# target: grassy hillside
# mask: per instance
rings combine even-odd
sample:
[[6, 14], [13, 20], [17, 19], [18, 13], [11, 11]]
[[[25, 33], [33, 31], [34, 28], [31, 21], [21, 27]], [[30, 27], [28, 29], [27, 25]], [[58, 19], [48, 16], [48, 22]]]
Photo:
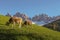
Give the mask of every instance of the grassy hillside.
[[50, 29], [40, 26], [36, 25], [30, 25], [32, 26], [26, 25], [22, 26], [24, 27], [19, 28], [18, 25], [14, 26], [14, 28], [11, 27], [11, 24], [10, 26], [6, 26], [5, 23], [8, 21], [9, 17], [4, 16], [0, 16], [0, 40], [60, 40], [60, 32], [54, 31]]

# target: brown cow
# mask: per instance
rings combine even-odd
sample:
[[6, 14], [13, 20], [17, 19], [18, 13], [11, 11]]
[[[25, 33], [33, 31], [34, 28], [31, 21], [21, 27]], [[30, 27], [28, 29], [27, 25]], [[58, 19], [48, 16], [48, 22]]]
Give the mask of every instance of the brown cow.
[[7, 22], [7, 26], [8, 25], [11, 23], [14, 24], [11, 26], [14, 27], [12, 26], [15, 25], [17, 22], [19, 25], [19, 29], [21, 27], [22, 23], [22, 18], [13, 16], [13, 18], [12, 16], [9, 20], [9, 22]]
[[27, 20], [24, 21], [24, 25], [32, 25], [32, 21], [27, 19]]

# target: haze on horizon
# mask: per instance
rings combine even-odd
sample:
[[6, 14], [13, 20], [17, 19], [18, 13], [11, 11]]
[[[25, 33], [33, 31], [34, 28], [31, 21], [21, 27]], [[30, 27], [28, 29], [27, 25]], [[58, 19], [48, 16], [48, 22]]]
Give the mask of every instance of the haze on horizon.
[[11, 14], [12, 15], [13, 15], [17, 12], [24, 13], [30, 17], [32, 17], [37, 14], [37, 15], [43, 13], [44, 13], [50, 16], [55, 16], [60, 15], [60, 0], [0, 0], [0, 14], [6, 15], [7, 13], [7, 12]]

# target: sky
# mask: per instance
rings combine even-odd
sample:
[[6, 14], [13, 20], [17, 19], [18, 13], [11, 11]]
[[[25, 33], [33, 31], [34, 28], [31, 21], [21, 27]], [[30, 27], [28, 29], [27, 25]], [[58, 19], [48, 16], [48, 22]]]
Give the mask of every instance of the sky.
[[0, 14], [6, 15], [7, 13], [11, 13], [9, 14], [13, 15], [17, 12], [23, 13], [30, 17], [34, 17], [32, 16], [37, 15], [44, 13], [50, 16], [55, 16], [60, 15], [60, 0], [0, 0]]

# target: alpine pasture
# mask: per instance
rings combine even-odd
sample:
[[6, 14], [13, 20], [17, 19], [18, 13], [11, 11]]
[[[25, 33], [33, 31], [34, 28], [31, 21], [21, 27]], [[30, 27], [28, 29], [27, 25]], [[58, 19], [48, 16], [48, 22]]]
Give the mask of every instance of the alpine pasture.
[[8, 26], [5, 25], [7, 21], [8, 21], [10, 17], [5, 16], [1, 15], [0, 16], [0, 40], [60, 40], [60, 32], [54, 31], [50, 29], [40, 26], [39, 26], [35, 24], [30, 26], [31, 25], [24, 25], [20, 28], [19, 28], [17, 23], [16, 26], [15, 25], [13, 29], [11, 25], [11, 24]]

